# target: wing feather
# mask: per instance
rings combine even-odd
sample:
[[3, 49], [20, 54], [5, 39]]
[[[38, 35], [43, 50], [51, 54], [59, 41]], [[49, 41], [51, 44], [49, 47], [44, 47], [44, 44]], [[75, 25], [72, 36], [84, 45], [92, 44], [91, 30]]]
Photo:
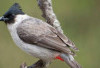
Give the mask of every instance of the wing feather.
[[67, 36], [66, 36], [62, 33], [58, 31], [50, 26], [49, 27], [53, 33], [54, 32], [63, 42], [71, 48], [76, 51], [78, 51], [78, 49], [73, 42], [69, 39], [68, 38]]
[[[34, 20], [38, 20], [36, 21], [32, 20], [34, 19], [30, 19], [28, 20], [22, 21], [24, 22], [17, 27], [17, 32], [20, 38], [21, 39], [26, 43], [35, 45], [43, 47], [51, 50], [55, 50], [61, 52], [69, 54], [72, 54], [73, 56], [73, 53], [68, 46], [67, 47], [65, 43], [66, 41], [67, 40], [67, 45], [68, 43], [68, 39], [65, 39], [61, 38], [60, 34], [61, 35], [63, 35], [59, 33], [55, 33], [55, 32], [51, 30], [52, 29], [48, 27], [48, 24], [40, 20], [36, 19]], [[63, 37], [65, 38], [65, 36], [62, 36]], [[57, 32], [56, 29], [55, 31]], [[38, 21], [38, 23], [36, 22]]]

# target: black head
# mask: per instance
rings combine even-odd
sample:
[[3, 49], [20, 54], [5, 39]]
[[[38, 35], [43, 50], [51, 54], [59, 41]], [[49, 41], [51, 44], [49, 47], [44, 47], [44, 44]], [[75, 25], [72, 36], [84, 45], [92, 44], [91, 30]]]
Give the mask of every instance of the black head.
[[23, 16], [24, 13], [21, 8], [19, 4], [18, 3], [14, 3], [16, 4], [13, 4], [9, 10], [1, 17], [0, 16], [0, 21], [3, 21], [7, 23], [12, 23], [13, 22], [15, 17], [17, 16], [15, 15], [22, 14]]

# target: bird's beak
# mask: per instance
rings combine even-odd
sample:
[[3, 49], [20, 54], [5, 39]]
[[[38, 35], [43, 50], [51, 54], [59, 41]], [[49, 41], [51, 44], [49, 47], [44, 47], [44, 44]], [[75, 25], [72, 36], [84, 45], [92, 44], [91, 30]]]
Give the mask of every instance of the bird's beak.
[[4, 18], [4, 16], [2, 16], [1, 18], [0, 16], [0, 21], [8, 21], [9, 19], [8, 18]]
[[2, 17], [4, 16], [0, 17], [0, 21], [4, 21], [4, 17]]

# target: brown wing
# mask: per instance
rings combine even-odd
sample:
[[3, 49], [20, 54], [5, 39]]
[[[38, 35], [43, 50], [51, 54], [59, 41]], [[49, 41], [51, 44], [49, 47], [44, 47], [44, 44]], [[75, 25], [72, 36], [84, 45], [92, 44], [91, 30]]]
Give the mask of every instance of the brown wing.
[[58, 31], [54, 28], [50, 26], [49, 25], [50, 30], [56, 34], [65, 44], [71, 48], [76, 51], [78, 51], [78, 47], [77, 49], [75, 45], [70, 39], [66, 38], [68, 37], [66, 36], [62, 33]]
[[31, 44], [39, 46], [53, 50], [54, 50], [65, 53], [73, 54], [71, 51], [66, 45], [60, 38], [58, 35], [51, 31], [49, 27], [48, 28], [47, 24], [42, 21], [37, 19], [36, 20], [38, 20], [38, 24], [37, 21], [35, 21], [32, 19], [33, 20], [30, 19], [26, 21], [23, 21], [23, 23], [19, 25], [18, 29], [17, 27], [17, 32], [20, 38], [21, 39], [25, 42]]

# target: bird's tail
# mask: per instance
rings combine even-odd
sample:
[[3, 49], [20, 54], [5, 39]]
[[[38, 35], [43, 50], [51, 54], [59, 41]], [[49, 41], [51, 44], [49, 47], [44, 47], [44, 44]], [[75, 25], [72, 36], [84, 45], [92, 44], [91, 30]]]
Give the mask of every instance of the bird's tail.
[[82, 68], [78, 62], [74, 60], [73, 56], [68, 54], [67, 55], [65, 54], [61, 54], [60, 57], [72, 68]]

